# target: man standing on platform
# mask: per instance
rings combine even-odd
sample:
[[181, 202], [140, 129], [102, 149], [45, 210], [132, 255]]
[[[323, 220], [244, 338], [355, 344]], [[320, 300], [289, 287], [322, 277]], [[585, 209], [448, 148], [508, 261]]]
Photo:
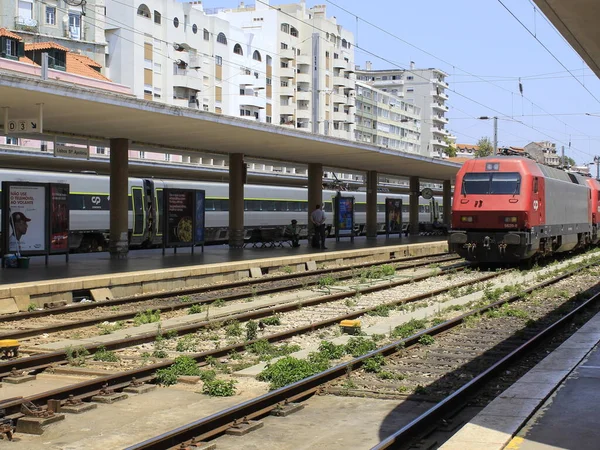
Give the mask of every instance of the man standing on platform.
[[327, 249], [325, 246], [325, 212], [321, 209], [321, 205], [317, 204], [316, 209], [312, 212], [311, 216], [311, 220], [313, 224], [315, 229], [315, 233], [321, 249]]

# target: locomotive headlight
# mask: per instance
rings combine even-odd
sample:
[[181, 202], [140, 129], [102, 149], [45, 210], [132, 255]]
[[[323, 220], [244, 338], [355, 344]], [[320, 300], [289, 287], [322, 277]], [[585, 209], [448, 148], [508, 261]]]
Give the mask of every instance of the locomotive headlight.
[[511, 217], [505, 217], [504, 220], [505, 223], [517, 223], [517, 217], [513, 216], [509, 216]]
[[461, 216], [461, 222], [465, 222], [472, 223], [473, 221], [473, 217], [471, 216]]

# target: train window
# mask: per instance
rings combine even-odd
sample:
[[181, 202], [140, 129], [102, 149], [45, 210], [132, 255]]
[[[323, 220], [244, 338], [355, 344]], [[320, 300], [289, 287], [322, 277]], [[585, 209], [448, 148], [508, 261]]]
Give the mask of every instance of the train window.
[[424, 213], [425, 211], [425, 206], [423, 205], [419, 205], [419, 213]]
[[428, 205], [424, 205], [424, 208], [426, 213], [430, 213], [430, 206]]
[[364, 203], [355, 203], [354, 208], [356, 213], [365, 213], [366, 211], [366, 204]]
[[521, 178], [519, 173], [503, 173], [499, 172], [497, 173], [493, 173], [491, 179], [490, 194], [500, 194], [515, 195], [519, 194], [520, 190], [520, 184]]
[[217, 208], [217, 210], [222, 211], [229, 211], [229, 200], [227, 199], [221, 199]]
[[245, 200], [244, 205], [245, 203], [245, 211], [252, 211], [256, 212], [261, 210], [261, 201], [259, 200]]
[[300, 202], [288, 201], [287, 204], [287, 211], [294, 212], [300, 212], [302, 209], [302, 203]]
[[[325, 212], [333, 212], [333, 203], [331, 202], [325, 202], [323, 206]], [[308, 203], [306, 203], [307, 210], [306, 208], [305, 211], [308, 211]]]
[[264, 211], [276, 211], [275, 207], [275, 203], [274, 201], [266, 200], [262, 200], [261, 203], [261, 210]]
[[275, 211], [287, 211], [287, 205], [285, 201], [275, 201], [274, 203]]
[[402, 212], [407, 214], [408, 212], [409, 214], [409, 205], [402, 205]]
[[209, 198], [205, 199], [205, 211], [214, 211], [215, 209], [214, 200], [212, 199], [207, 199]]
[[378, 204], [377, 207], [377, 212], [381, 213], [385, 213], [385, 204]]
[[490, 174], [488, 173], [466, 173], [463, 178], [461, 193], [465, 195], [468, 194], [489, 194]]
[[71, 194], [69, 196], [69, 210], [83, 210], [84, 206], [83, 195]]
[[538, 177], [535, 177], [534, 180], [533, 187], [533, 191], [534, 193], [538, 193], [539, 185], [538, 187], [539, 182]]

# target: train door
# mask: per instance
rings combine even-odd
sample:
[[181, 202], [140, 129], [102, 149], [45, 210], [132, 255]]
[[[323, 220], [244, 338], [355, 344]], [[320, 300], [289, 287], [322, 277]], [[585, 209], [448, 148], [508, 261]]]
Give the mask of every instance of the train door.
[[155, 187], [154, 193], [155, 195], [155, 212], [156, 232], [156, 236], [155, 243], [161, 243], [162, 241], [164, 225], [163, 208], [163, 188]]
[[431, 223], [435, 223], [439, 222], [439, 204], [434, 197], [430, 201], [430, 221]]
[[533, 216], [530, 223], [525, 225], [528, 228], [532, 226], [538, 226], [544, 224], [544, 214], [545, 202], [543, 202], [544, 198], [544, 188], [543, 181], [538, 177], [533, 177], [532, 196], [532, 204]]
[[146, 228], [145, 239], [150, 243], [152, 243], [156, 234], [156, 215], [157, 213], [155, 205], [154, 196], [154, 192], [155, 188], [153, 180], [144, 179], [143, 183], [144, 189], [144, 201], [146, 214], [145, 221], [145, 230]]
[[133, 244], [142, 244], [145, 240], [146, 211], [144, 199], [144, 188], [139, 186], [134, 186], [132, 189], [132, 201], [133, 217], [132, 238], [131, 240]]

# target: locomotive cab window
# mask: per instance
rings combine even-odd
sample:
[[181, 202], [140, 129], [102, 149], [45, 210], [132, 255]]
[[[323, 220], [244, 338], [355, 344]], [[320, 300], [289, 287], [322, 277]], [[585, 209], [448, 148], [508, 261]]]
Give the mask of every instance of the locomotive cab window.
[[469, 173], [465, 174], [462, 184], [462, 195], [473, 194], [509, 195], [518, 195], [520, 192], [521, 177], [519, 173], [514, 172], [498, 172], [494, 173]]

